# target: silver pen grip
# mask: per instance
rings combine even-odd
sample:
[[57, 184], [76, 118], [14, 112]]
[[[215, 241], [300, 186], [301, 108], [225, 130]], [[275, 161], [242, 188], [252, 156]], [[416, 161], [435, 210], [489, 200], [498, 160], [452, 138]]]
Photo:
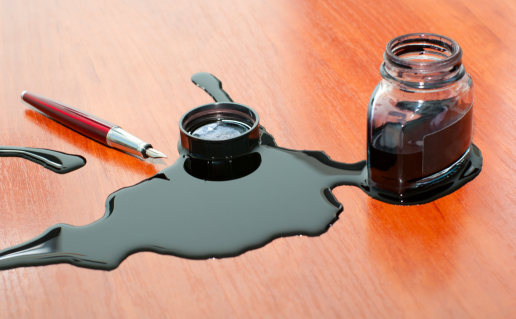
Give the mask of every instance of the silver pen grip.
[[129, 153], [145, 158], [149, 157], [146, 153], [146, 149], [151, 148], [152, 145], [143, 141], [129, 133], [117, 126], [111, 128], [107, 135], [106, 139], [109, 146], [123, 151]]

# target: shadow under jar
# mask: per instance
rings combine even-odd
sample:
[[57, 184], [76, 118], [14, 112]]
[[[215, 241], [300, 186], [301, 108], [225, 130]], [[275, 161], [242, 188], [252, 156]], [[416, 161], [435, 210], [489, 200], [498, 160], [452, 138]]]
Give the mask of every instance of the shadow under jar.
[[374, 90], [369, 103], [368, 116], [368, 169], [370, 186], [402, 196], [417, 191], [442, 180], [454, 173], [466, 161], [471, 143], [473, 115], [473, 81], [462, 65], [462, 50], [456, 42], [449, 38], [434, 34], [418, 33], [400, 36], [390, 41], [387, 45], [380, 71], [383, 78]]

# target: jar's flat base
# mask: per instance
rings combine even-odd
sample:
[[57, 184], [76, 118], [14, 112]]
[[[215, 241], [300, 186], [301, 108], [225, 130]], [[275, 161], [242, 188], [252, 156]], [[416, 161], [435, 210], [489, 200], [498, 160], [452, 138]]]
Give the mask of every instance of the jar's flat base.
[[442, 177], [436, 182], [429, 185], [408, 190], [402, 195], [372, 187], [366, 183], [362, 184], [361, 188], [371, 197], [387, 203], [399, 205], [414, 205], [427, 203], [449, 194], [455, 191], [476, 177], [480, 172], [482, 168], [483, 160], [481, 152], [477, 146], [471, 143], [468, 156], [459, 167], [448, 174]]

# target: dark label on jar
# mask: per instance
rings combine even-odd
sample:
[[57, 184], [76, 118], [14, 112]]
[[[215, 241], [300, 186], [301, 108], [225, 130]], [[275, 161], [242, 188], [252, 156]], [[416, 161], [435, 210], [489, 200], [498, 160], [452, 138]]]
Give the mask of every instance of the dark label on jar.
[[[420, 180], [442, 171], [455, 163], [467, 150], [471, 142], [473, 111], [472, 104], [462, 116], [452, 111], [447, 114], [442, 111], [453, 109], [454, 100], [429, 101], [423, 105], [410, 102], [397, 103], [397, 108], [404, 110], [418, 107], [417, 113], [420, 118], [410, 121], [406, 121], [406, 115], [400, 112], [389, 112], [387, 118], [389, 122], [382, 125], [372, 132], [371, 141], [368, 146], [369, 178], [372, 186], [400, 194], [417, 185]], [[429, 134], [427, 133], [433, 131], [432, 127], [450, 116], [461, 116], [458, 120], [442, 129]]]
[[441, 171], [449, 166], [459, 159], [467, 150], [471, 143], [471, 139], [473, 119], [473, 107], [470, 107], [468, 111], [457, 121], [453, 124], [441, 130], [425, 136], [423, 140], [423, 175], [427, 176]]

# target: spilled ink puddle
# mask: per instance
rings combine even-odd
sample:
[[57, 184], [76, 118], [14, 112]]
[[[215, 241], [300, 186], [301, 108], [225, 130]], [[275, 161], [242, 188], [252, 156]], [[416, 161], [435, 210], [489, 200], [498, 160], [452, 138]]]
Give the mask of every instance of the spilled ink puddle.
[[[369, 187], [366, 162], [347, 164], [333, 161], [322, 151], [296, 151], [278, 147], [270, 134], [260, 127], [261, 143], [248, 153], [229, 160], [204, 160], [190, 157], [180, 143], [178, 147], [180, 156], [174, 164], [141, 183], [120, 190], [107, 197], [105, 217], [89, 225], [79, 227], [63, 224], [53, 225], [41, 235], [25, 243], [0, 251], [0, 269], [66, 263], [81, 267], [106, 270], [113, 270], [129, 255], [142, 251], [149, 251], [192, 259], [220, 258], [237, 256], [249, 250], [262, 247], [276, 238], [297, 235], [318, 236], [325, 232], [342, 210], [342, 206], [333, 196], [331, 189], [340, 185], [358, 186], [371, 197], [389, 203], [401, 205], [426, 203], [453, 192], [477, 176], [482, 168], [482, 157], [479, 149], [471, 144], [468, 158], [456, 169], [424, 189], [412, 189], [401, 196]], [[209, 73], [196, 73], [191, 80], [219, 102], [232, 102], [219, 80]]]
[[[215, 163], [200, 165], [188, 156], [185, 149], [179, 147], [180, 156], [174, 164], [152, 177], [136, 185], [119, 190], [108, 197], [106, 203], [106, 212], [103, 218], [89, 225], [79, 227], [63, 224], [54, 225], [38, 237], [17, 246], [0, 251], [0, 269], [66, 263], [81, 267], [108, 270], [114, 269], [129, 255], [142, 251], [149, 251], [192, 259], [222, 258], [236, 256], [249, 250], [259, 248], [279, 237], [297, 235], [318, 236], [325, 232], [342, 210], [342, 205], [332, 196], [331, 189], [339, 185], [350, 185], [360, 187], [371, 196], [389, 202], [376, 191], [368, 191], [366, 161], [350, 164], [334, 162], [323, 152], [290, 150], [277, 147], [271, 135], [261, 128], [262, 144], [240, 159], [236, 158], [226, 175], [219, 173], [228, 169], [217, 170]], [[480, 168], [470, 160], [458, 174], [448, 180], [452, 185], [431, 194], [420, 202], [425, 202], [444, 195], [463, 185], [478, 174]], [[473, 161], [481, 161], [480, 152], [472, 154]]]

